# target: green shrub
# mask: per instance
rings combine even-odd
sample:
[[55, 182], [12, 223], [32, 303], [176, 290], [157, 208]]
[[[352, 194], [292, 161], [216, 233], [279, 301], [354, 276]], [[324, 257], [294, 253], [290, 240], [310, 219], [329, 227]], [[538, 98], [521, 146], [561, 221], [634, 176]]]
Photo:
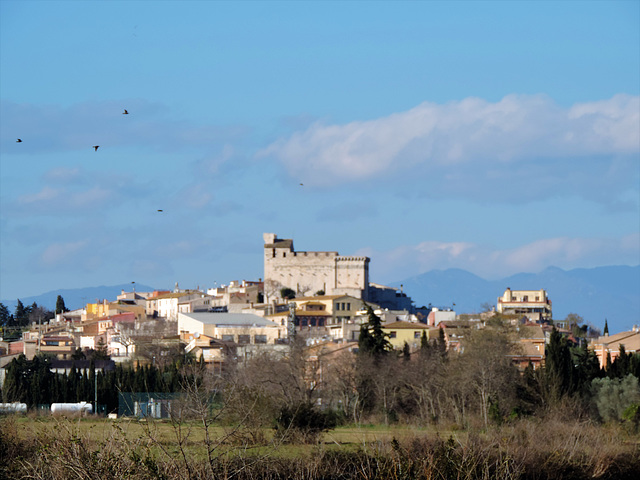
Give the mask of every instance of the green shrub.
[[316, 443], [323, 432], [333, 429], [337, 424], [337, 415], [332, 411], [323, 411], [311, 403], [304, 402], [299, 404], [290, 406], [286, 406], [281, 409], [275, 423], [275, 427], [276, 437], [285, 443], [297, 442], [304, 443]]

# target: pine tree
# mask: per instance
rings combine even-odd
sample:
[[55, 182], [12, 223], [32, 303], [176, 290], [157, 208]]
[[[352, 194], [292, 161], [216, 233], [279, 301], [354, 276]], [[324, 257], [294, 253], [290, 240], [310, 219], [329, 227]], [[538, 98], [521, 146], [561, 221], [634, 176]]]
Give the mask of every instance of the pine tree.
[[0, 326], [8, 326], [11, 318], [11, 316], [9, 312], [8, 307], [1, 303], [0, 304]]
[[594, 351], [589, 349], [585, 341], [582, 346], [573, 350], [573, 363], [575, 366], [575, 370], [576, 390], [582, 394], [586, 395], [593, 379], [601, 376], [602, 374], [597, 356]]
[[368, 318], [368, 323], [361, 326], [359, 341], [359, 353], [372, 355], [375, 357], [379, 357], [386, 354], [392, 350], [392, 346], [387, 339], [388, 334], [385, 334], [382, 329], [380, 316], [379, 318], [370, 306], [367, 306]]
[[18, 298], [14, 314], [14, 322], [16, 326], [28, 326], [28, 319], [29, 309], [25, 307], [22, 302]]

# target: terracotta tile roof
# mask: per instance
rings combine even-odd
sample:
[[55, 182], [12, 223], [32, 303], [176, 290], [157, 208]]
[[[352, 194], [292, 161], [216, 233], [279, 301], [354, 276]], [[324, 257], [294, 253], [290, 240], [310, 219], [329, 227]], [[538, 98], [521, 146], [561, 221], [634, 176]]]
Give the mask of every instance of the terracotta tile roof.
[[323, 310], [317, 311], [296, 310], [295, 316], [300, 317], [330, 317], [332, 316], [328, 312]]
[[610, 336], [603, 336], [598, 338], [592, 345], [606, 345], [608, 349], [619, 349], [619, 345], [624, 345], [625, 349], [628, 353], [640, 351], [640, 332], [635, 332], [632, 331], [628, 332], [623, 332]]
[[401, 321], [397, 321], [387, 324], [382, 324], [382, 329], [400, 329], [423, 330], [429, 330], [433, 328], [425, 324], [421, 323], [407, 322]]

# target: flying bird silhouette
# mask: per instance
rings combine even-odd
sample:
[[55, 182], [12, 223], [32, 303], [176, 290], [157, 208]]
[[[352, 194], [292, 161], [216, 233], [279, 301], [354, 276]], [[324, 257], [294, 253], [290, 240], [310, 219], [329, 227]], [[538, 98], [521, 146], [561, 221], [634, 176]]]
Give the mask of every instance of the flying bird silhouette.
[[158, 209], [157, 212], [163, 212], [163, 210], [162, 209]]
[[22, 141], [19, 137], [16, 141], [16, 143], [22, 143]]
[[122, 114], [126, 115], [130, 113], [125, 109], [124, 108], [124, 112]]
[[94, 151], [97, 151], [99, 147], [99, 145], [95, 145], [94, 147], [93, 145]]

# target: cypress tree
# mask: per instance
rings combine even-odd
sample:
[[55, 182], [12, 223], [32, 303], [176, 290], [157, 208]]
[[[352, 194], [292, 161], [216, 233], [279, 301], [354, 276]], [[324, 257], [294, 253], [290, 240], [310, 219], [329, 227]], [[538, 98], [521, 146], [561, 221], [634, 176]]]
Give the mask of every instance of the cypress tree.
[[439, 331], [439, 335], [437, 341], [437, 349], [441, 356], [445, 356], [447, 349], [446, 339], [445, 335], [444, 328], [440, 327]]
[[549, 343], [546, 350], [545, 371], [552, 397], [557, 399], [566, 394], [574, 392], [573, 371], [571, 353], [566, 339], [554, 327], [551, 334]]
[[64, 298], [60, 295], [58, 295], [56, 301], [55, 313], [57, 314], [62, 313], [68, 312], [69, 310], [65, 305]]
[[430, 347], [429, 341], [425, 330], [424, 332], [424, 329], [421, 335], [420, 350], [422, 352], [429, 351]]
[[403, 347], [402, 356], [404, 361], [406, 361], [410, 360], [411, 355], [410, 348], [407, 342], [405, 340]]

